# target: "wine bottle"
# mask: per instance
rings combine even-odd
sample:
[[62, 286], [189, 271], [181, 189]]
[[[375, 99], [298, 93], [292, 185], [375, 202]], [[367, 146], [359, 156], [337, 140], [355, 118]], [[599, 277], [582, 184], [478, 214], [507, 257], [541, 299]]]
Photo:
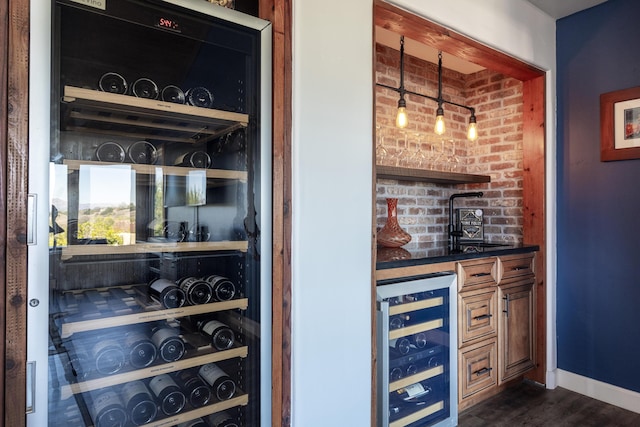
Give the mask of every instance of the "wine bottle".
[[112, 375], [118, 373], [124, 367], [125, 361], [125, 354], [123, 349], [119, 342], [115, 339], [110, 337], [105, 338], [101, 337], [96, 340], [91, 349], [92, 360], [94, 360], [95, 368], [98, 373], [102, 375]]
[[212, 414], [207, 417], [210, 425], [213, 427], [238, 427], [239, 425], [232, 417], [228, 412], [224, 411], [223, 412], [219, 412]]
[[207, 152], [203, 151], [194, 151], [185, 153], [177, 157], [174, 163], [175, 166], [182, 166], [195, 168], [202, 169], [208, 169], [211, 165], [211, 158]]
[[423, 402], [432, 397], [433, 392], [432, 388], [424, 382], [419, 382], [400, 389], [399, 389], [392, 393], [393, 397], [401, 400], [407, 402], [415, 403], [419, 402]]
[[149, 388], [155, 397], [163, 413], [167, 415], [174, 415], [182, 411], [186, 404], [186, 397], [172, 378], [167, 374], [161, 374], [151, 379], [149, 383]]
[[398, 315], [394, 316], [390, 316], [389, 319], [389, 328], [393, 330], [394, 329], [399, 329], [405, 327], [405, 323], [409, 318], [408, 316], [404, 315]]
[[174, 376], [175, 380], [187, 397], [187, 399], [192, 407], [197, 408], [207, 405], [210, 401], [212, 396], [210, 389], [198, 375], [196, 370], [190, 370], [177, 371]]
[[133, 95], [140, 98], [151, 99], [157, 99], [159, 94], [159, 88], [155, 82], [148, 78], [139, 78], [133, 83], [132, 87], [132, 91]]
[[134, 328], [134, 329], [126, 332], [124, 336], [124, 345], [126, 349], [129, 362], [131, 366], [137, 369], [143, 368], [149, 366], [155, 361], [157, 354], [157, 348], [145, 332], [139, 328]]
[[203, 280], [207, 282], [211, 285], [213, 294], [213, 299], [216, 301], [226, 301], [230, 300], [234, 298], [236, 292], [236, 288], [233, 282], [229, 279], [225, 277], [217, 275], [204, 276]]
[[173, 282], [167, 279], [153, 279], [149, 285], [149, 294], [152, 298], [160, 303], [164, 308], [177, 308], [183, 306], [185, 301], [185, 296], [183, 291]]
[[398, 367], [395, 367], [390, 370], [389, 377], [389, 381], [391, 382], [396, 381], [402, 378], [403, 378], [404, 374], [402, 369]]
[[406, 337], [401, 337], [401, 338], [389, 340], [389, 347], [396, 352], [402, 355], [408, 354], [411, 348], [410, 340]]
[[211, 285], [206, 281], [193, 277], [186, 277], [179, 280], [177, 283], [184, 293], [188, 304], [191, 305], [208, 304], [212, 299], [213, 293]]
[[68, 360], [65, 364], [65, 371], [70, 373], [71, 377], [70, 381], [76, 382], [77, 381], [82, 381], [86, 379], [90, 376], [93, 369], [91, 368], [92, 360], [88, 350], [84, 344], [77, 340], [66, 342], [64, 345], [67, 350]]
[[158, 356], [165, 362], [172, 362], [181, 359], [185, 353], [185, 345], [177, 330], [166, 324], [160, 324], [152, 329], [151, 340], [156, 347], [158, 352]]
[[129, 420], [136, 426], [144, 425], [154, 420], [157, 415], [157, 406], [147, 386], [142, 381], [138, 380], [123, 385], [121, 393], [123, 401], [125, 405]]
[[198, 323], [198, 327], [201, 333], [207, 335], [210, 339], [211, 345], [218, 350], [226, 350], [232, 347], [235, 341], [235, 334], [231, 328], [225, 324], [217, 320], [204, 320], [199, 322]]
[[214, 394], [219, 401], [229, 400], [233, 397], [236, 391], [236, 384], [221, 368], [214, 363], [209, 363], [201, 366], [198, 372], [199, 376], [212, 388]]
[[406, 366], [405, 370], [406, 376], [410, 376], [416, 374], [418, 371], [418, 365], [411, 363], [410, 364]]
[[185, 95], [183, 91], [178, 87], [174, 85], [169, 85], [164, 87], [161, 93], [162, 100], [168, 102], [180, 104], [185, 104]]
[[128, 87], [126, 79], [119, 74], [114, 72], [107, 72], [100, 77], [99, 83], [99, 87], [101, 91], [118, 94], [127, 94]]
[[204, 87], [195, 87], [188, 89], [185, 95], [186, 97], [187, 104], [198, 107], [206, 108], [210, 108], [213, 104], [214, 97], [208, 89]]
[[105, 389], [92, 393], [91, 400], [89, 406], [89, 411], [92, 419], [93, 419], [95, 427], [103, 427], [124, 426], [127, 417], [125, 408], [119, 395], [114, 391], [110, 389]]
[[427, 343], [427, 336], [425, 332], [419, 332], [415, 334], [414, 334], [410, 337], [411, 345], [416, 348], [421, 348], [419, 349], [426, 347]]

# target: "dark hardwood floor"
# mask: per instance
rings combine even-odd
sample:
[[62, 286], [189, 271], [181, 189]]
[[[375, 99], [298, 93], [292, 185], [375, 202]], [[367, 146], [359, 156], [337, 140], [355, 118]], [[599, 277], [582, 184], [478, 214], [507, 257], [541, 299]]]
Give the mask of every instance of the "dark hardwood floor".
[[548, 390], [539, 385], [523, 382], [459, 414], [459, 427], [482, 427], [543, 426], [547, 427], [590, 426], [598, 427], [611, 426], [626, 426], [635, 427], [640, 426], [640, 414], [623, 409], [582, 395], [559, 387], [553, 390]]

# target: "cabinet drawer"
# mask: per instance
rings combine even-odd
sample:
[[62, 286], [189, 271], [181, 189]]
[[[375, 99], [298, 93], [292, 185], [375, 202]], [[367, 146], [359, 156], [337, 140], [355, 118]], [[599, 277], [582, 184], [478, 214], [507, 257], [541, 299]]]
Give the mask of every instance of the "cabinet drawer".
[[497, 291], [495, 287], [490, 287], [488, 291], [465, 292], [459, 295], [459, 309], [458, 313], [459, 317], [459, 346], [482, 337], [487, 337], [497, 332], [497, 324], [498, 320], [497, 311]]
[[496, 258], [483, 258], [479, 259], [458, 263], [457, 268], [459, 291], [463, 290], [476, 288], [488, 285], [495, 285], [497, 282], [496, 272], [497, 274], [496, 262]]
[[534, 264], [535, 254], [531, 253], [532, 254], [523, 254], [499, 257], [500, 280], [502, 280], [534, 274]]
[[497, 385], [497, 358], [496, 339], [490, 339], [464, 349], [459, 352], [459, 396], [461, 401], [483, 390]]

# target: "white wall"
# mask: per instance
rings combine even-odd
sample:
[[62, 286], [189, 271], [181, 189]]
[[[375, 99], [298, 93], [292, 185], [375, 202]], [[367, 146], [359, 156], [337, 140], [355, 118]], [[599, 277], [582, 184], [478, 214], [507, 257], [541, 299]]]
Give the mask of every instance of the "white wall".
[[[327, 1], [293, 0], [293, 147], [292, 342], [292, 424], [297, 427], [332, 426], [370, 426], [371, 366], [370, 282], [371, 272], [370, 250], [372, 227], [372, 121], [373, 83], [372, 0]], [[504, 52], [549, 71], [547, 82], [548, 97], [547, 123], [547, 152], [555, 152], [555, 21], [523, 0], [449, 0], [441, 2], [407, 0], [392, 2]], [[548, 178], [547, 202], [555, 198], [554, 176]], [[548, 253], [550, 267], [555, 259], [554, 240], [550, 234]], [[554, 213], [548, 208], [548, 229], [552, 230]], [[551, 173], [556, 169], [550, 155], [546, 169]], [[549, 272], [547, 280], [552, 295], [551, 280], [555, 274]]]
[[370, 422], [371, 362], [371, 286], [372, 178], [372, 95], [372, 0], [335, 1], [304, 1], [293, 2], [293, 208], [292, 281], [292, 420], [294, 426], [368, 426]]

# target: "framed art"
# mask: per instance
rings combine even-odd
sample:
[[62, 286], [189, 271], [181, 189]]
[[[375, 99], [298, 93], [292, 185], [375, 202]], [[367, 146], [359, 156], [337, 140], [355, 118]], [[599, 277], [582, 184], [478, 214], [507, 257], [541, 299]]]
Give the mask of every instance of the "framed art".
[[610, 161], [636, 159], [640, 158], [640, 86], [627, 89], [601, 94], [600, 99], [601, 135], [601, 161]]

